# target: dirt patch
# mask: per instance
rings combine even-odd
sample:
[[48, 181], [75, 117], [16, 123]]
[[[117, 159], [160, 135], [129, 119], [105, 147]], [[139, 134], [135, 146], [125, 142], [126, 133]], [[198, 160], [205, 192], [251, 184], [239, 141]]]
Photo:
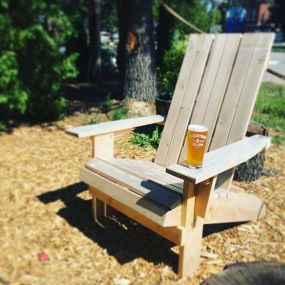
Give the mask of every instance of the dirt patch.
[[[7, 284], [197, 284], [210, 275], [221, 270], [226, 264], [245, 261], [285, 261], [284, 237], [285, 233], [284, 216], [284, 198], [285, 172], [284, 168], [285, 148], [274, 145], [267, 151], [266, 168], [276, 171], [276, 176], [264, 176], [254, 183], [238, 183], [248, 191], [257, 194], [266, 202], [268, 210], [265, 218], [257, 222], [251, 222], [218, 232], [218, 227], [206, 227], [200, 270], [194, 277], [178, 281], [176, 271], [178, 259], [176, 254], [177, 247], [117, 212], [107, 220], [105, 229], [96, 226], [91, 217], [91, 201], [86, 186], [78, 180], [79, 168], [90, 158], [91, 148], [89, 139], [79, 140], [66, 134], [55, 126], [20, 126], [11, 134], [0, 136], [0, 179], [1, 197], [0, 220], [0, 283]], [[152, 159], [156, 153], [152, 150], [140, 147], [131, 143], [129, 134], [117, 138], [115, 152], [117, 157]]]

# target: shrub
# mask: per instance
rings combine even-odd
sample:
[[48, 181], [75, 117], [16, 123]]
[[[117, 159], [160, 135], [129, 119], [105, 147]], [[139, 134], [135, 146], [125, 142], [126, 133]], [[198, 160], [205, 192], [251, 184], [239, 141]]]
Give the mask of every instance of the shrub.
[[126, 117], [129, 110], [127, 106], [122, 106], [116, 109], [112, 112], [111, 119], [112, 121], [117, 120], [118, 120], [122, 119]]
[[143, 133], [134, 133], [132, 137], [132, 142], [133, 142], [141, 146], [150, 147], [157, 149], [159, 145], [161, 137], [161, 131], [160, 133], [157, 127], [153, 131], [151, 135], [150, 135]]
[[37, 119], [56, 119], [62, 117], [66, 109], [67, 103], [60, 92], [63, 80], [75, 77], [77, 73], [75, 62], [77, 58], [77, 54], [63, 52], [65, 43], [74, 33], [71, 22], [61, 9], [60, 2], [56, 1], [52, 3], [41, 0], [36, 1], [34, 0], [2, 0], [0, 3], [1, 14], [0, 15], [0, 31], [1, 35], [0, 48], [0, 102], [1, 108], [0, 117], [12, 117], [20, 114], [24, 114]]
[[89, 125], [98, 124], [100, 121], [100, 116], [96, 113], [97, 114], [93, 114], [89, 117], [87, 119], [83, 124], [85, 125]]
[[5, 51], [0, 56], [0, 117], [7, 119], [9, 116], [14, 115], [14, 116], [22, 114], [26, 111], [28, 96], [27, 92], [23, 88], [22, 84], [18, 79], [18, 66], [15, 53], [11, 51]]
[[173, 45], [170, 50], [166, 51], [164, 55], [163, 60], [162, 68], [158, 69], [158, 84], [159, 96], [167, 96], [171, 97], [173, 94], [178, 77], [181, 67], [187, 45], [187, 43], [184, 39], [184, 41], [179, 40]]

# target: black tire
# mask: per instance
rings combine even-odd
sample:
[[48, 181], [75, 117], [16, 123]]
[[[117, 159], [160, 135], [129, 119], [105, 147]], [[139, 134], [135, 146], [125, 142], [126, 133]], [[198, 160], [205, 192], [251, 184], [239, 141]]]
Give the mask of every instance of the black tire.
[[263, 170], [265, 158], [265, 151], [262, 151], [255, 156], [249, 160], [237, 166], [234, 175], [234, 180], [239, 181], [244, 181], [248, 182], [257, 180], [261, 175]]
[[278, 285], [285, 284], [285, 263], [255, 262], [248, 263], [242, 263], [232, 264], [225, 267], [224, 271], [221, 272], [210, 277], [203, 281], [200, 285]]

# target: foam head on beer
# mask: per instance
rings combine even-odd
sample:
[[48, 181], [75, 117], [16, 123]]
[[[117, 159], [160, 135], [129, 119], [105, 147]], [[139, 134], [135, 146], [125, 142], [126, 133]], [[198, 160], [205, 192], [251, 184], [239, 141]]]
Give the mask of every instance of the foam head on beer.
[[194, 168], [198, 168], [202, 167], [205, 150], [206, 146], [206, 142], [208, 133], [208, 129], [207, 127], [202, 125], [191, 124], [188, 126], [187, 135], [187, 165], [190, 167]]

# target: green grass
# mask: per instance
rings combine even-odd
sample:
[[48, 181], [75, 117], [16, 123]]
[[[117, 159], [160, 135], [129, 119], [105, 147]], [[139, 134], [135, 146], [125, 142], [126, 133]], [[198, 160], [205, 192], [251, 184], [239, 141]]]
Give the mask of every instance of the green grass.
[[261, 123], [265, 126], [272, 129], [273, 131], [272, 141], [278, 144], [285, 145], [285, 86], [277, 84], [271, 83], [262, 83], [257, 99], [252, 118], [255, 122]]

